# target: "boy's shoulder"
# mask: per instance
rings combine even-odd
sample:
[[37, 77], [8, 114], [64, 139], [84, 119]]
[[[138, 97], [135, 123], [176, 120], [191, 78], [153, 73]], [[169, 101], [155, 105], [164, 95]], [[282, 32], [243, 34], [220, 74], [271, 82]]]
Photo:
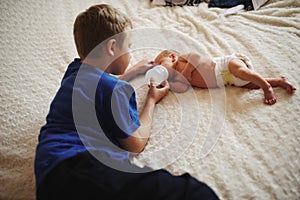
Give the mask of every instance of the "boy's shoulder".
[[130, 91], [134, 91], [134, 89], [132, 85], [128, 82], [120, 79], [116, 77], [113, 75], [103, 72], [100, 78], [99, 79], [98, 87], [100, 87], [100, 88], [110, 92], [119, 92]]
[[93, 87], [97, 85], [101, 88], [105, 90], [110, 90], [108, 91], [116, 90], [121, 88], [125, 88], [132, 87], [128, 82], [121, 80], [118, 78], [112, 75], [107, 73], [100, 69], [90, 65], [82, 63], [79, 59], [74, 59], [74, 61], [69, 65], [66, 73], [64, 79], [66, 78], [70, 78], [74, 80], [77, 86], [81, 86], [89, 88]]

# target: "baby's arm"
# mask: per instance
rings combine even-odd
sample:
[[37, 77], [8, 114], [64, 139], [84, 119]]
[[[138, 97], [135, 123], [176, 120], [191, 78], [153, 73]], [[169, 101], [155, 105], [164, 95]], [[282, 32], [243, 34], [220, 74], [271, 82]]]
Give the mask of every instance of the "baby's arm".
[[187, 91], [190, 85], [189, 83], [182, 74], [178, 73], [175, 73], [175, 74], [172, 80], [169, 80], [169, 83], [171, 91], [178, 93], [182, 93]]
[[199, 63], [200, 56], [197, 54], [193, 53], [189, 53], [189, 54], [182, 55], [179, 57], [179, 61], [180, 63], [185, 65], [184, 68], [181, 73], [188, 81], [191, 81], [192, 79], [192, 74], [193, 72], [197, 67]]

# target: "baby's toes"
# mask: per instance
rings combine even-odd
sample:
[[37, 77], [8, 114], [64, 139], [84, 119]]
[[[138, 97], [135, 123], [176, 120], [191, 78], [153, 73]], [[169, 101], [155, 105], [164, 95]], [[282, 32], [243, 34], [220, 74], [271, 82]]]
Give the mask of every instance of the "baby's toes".
[[272, 105], [276, 103], [277, 99], [276, 101], [276, 98], [271, 98], [273, 99], [265, 99], [264, 103], [268, 105]]
[[287, 90], [289, 94], [291, 94], [295, 92], [296, 88], [295, 87], [291, 85], [291, 86], [288, 87]]

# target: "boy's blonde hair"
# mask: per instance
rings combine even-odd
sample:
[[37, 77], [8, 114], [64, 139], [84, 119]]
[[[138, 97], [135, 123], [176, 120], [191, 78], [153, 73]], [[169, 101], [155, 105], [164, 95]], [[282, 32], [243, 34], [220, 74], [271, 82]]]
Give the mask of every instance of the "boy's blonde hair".
[[[85, 11], [79, 14], [76, 19], [74, 23], [74, 27], [73, 31], [76, 47], [80, 58], [83, 59], [87, 57], [87, 55], [94, 58], [99, 56], [99, 53], [91, 52], [95, 47], [105, 40], [115, 35], [125, 31], [126, 27], [132, 27], [131, 20], [124, 14], [120, 12], [116, 9], [108, 5], [104, 4], [101, 4], [92, 6]], [[121, 44], [124, 41], [120, 41]]]

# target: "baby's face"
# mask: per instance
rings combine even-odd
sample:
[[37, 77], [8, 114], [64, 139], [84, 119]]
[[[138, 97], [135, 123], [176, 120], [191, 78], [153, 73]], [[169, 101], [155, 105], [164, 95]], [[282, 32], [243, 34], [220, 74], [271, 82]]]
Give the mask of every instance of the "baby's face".
[[157, 56], [154, 61], [156, 63], [164, 66], [165, 67], [172, 68], [175, 62], [174, 61], [171, 56], [172, 55], [163, 55], [161, 54]]
[[174, 69], [175, 64], [174, 60], [175, 59], [170, 56], [160, 55], [159, 55], [155, 58], [154, 62], [165, 67], [168, 71], [169, 75], [169, 77], [172, 77], [175, 70]]

